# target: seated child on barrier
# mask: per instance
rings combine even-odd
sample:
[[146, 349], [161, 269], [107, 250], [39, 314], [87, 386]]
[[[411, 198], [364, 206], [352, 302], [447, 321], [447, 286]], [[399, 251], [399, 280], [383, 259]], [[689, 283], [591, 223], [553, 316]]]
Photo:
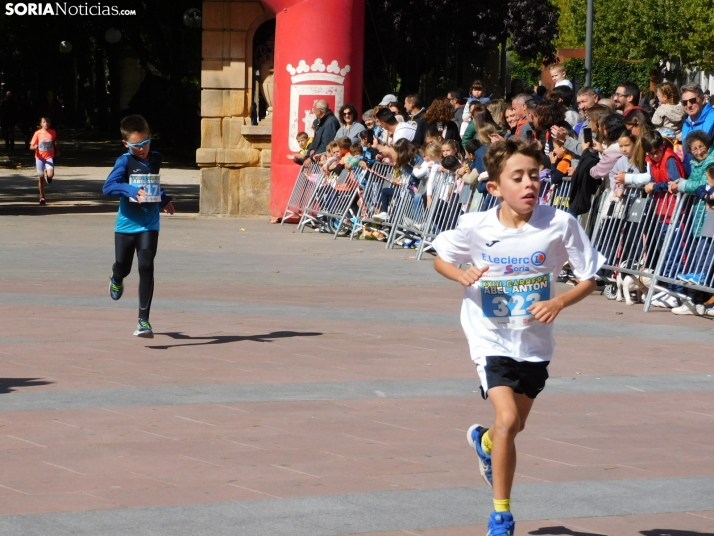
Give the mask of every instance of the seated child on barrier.
[[295, 153], [291, 153], [287, 155], [287, 158], [294, 161], [296, 163], [301, 164], [304, 162], [305, 156], [307, 152], [307, 148], [312, 141], [312, 137], [311, 139], [306, 132], [300, 132], [296, 135], [296, 139], [299, 146], [299, 152]]

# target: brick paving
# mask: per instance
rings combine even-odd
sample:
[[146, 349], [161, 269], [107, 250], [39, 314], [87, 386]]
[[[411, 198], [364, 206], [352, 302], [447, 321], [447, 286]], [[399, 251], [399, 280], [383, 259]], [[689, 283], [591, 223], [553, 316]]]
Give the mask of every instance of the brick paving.
[[[159, 245], [152, 323], [158, 336], [151, 340], [134, 339], [137, 273], [128, 276], [125, 296], [116, 304], [106, 294], [113, 256], [112, 214], [56, 214], [49, 216], [0, 216], [0, 534], [197, 534], [413, 534], [453, 536], [482, 533], [491, 504], [464, 434], [470, 423], [491, 420], [492, 408], [477, 396], [478, 383], [458, 321], [461, 291], [434, 273], [430, 261], [415, 262], [412, 250], [384, 250], [379, 243], [351, 242], [254, 220], [204, 219], [189, 215], [164, 219]], [[595, 294], [562, 315], [556, 356], [550, 369], [553, 388], [539, 397], [526, 431], [518, 438], [519, 462], [513, 505], [519, 534], [685, 536], [714, 534], [714, 431], [714, 366], [712, 321], [655, 310], [648, 314]]]

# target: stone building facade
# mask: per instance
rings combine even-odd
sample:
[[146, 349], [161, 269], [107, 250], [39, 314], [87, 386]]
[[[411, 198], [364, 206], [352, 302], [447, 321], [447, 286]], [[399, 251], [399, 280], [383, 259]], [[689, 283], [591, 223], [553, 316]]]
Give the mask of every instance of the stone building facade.
[[202, 67], [201, 82], [201, 145], [196, 154], [196, 161], [201, 169], [200, 198], [200, 212], [204, 214], [246, 216], [269, 215], [271, 144], [272, 125], [267, 120], [256, 126], [251, 125], [251, 107], [255, 99], [257, 62], [254, 38], [260, 27], [276, 16], [259, 1], [241, 0], [203, 1]]

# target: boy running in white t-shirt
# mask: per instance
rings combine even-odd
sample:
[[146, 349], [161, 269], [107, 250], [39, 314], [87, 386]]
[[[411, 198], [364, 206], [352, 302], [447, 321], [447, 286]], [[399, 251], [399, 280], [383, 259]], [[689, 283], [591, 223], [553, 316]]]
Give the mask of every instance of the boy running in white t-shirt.
[[[491, 400], [495, 410], [495, 424], [489, 429], [477, 424], [468, 429], [467, 439], [479, 456], [481, 474], [493, 489], [495, 510], [491, 515], [488, 526], [488, 536], [513, 536], [515, 525], [510, 509], [510, 496], [516, 465], [515, 437], [523, 428], [535, 398], [543, 388], [548, 377], [547, 368], [554, 352], [553, 321], [561, 310], [582, 300], [596, 288], [595, 275], [605, 260], [591, 245], [585, 233], [573, 217], [552, 207], [538, 204], [540, 152], [534, 145], [521, 141], [504, 140], [493, 144], [483, 159], [489, 178], [487, 185], [489, 193], [500, 199], [500, 206], [485, 212], [468, 213], [462, 217], [457, 228], [440, 234], [433, 243], [438, 255], [433, 266], [440, 274], [465, 286], [461, 320], [481, 383], [482, 396]], [[552, 286], [566, 260], [580, 282], [575, 287], [556, 297]], [[472, 264], [463, 271], [459, 264]]]

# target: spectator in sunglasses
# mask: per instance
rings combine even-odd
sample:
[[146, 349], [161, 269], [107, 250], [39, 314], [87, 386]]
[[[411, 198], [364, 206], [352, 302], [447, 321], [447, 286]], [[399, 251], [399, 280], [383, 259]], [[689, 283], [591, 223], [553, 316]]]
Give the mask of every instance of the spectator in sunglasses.
[[714, 111], [711, 105], [705, 102], [704, 93], [700, 85], [693, 83], [683, 85], [680, 89], [681, 95], [681, 103], [687, 115], [683, 125], [681, 136], [683, 140], [693, 131], [702, 130], [710, 137], [714, 136]]
[[339, 109], [338, 119], [341, 125], [335, 135], [334, 140], [337, 140], [343, 137], [349, 137], [353, 143], [359, 143], [359, 133], [365, 129], [364, 125], [358, 122], [358, 115], [355, 106], [352, 104], [345, 104]]

